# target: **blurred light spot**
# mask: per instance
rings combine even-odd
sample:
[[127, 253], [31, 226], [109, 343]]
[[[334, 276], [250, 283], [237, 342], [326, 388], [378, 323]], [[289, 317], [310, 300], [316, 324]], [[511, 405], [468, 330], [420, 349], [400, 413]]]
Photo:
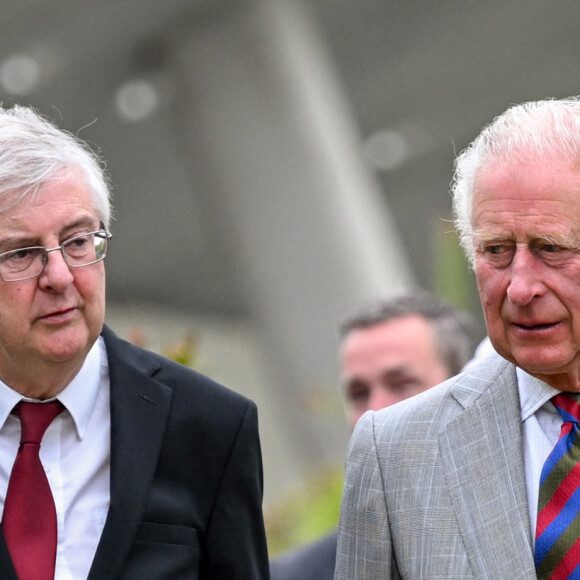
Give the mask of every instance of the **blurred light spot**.
[[391, 171], [401, 166], [407, 159], [410, 153], [410, 149], [407, 140], [400, 132], [394, 130], [386, 129], [375, 132], [367, 139], [363, 146], [363, 155], [374, 168], [383, 171]]
[[117, 113], [123, 120], [134, 123], [142, 121], [151, 116], [157, 109], [159, 105], [159, 97], [157, 89], [151, 82], [144, 80], [134, 80], [126, 83], [119, 88], [116, 95], [116, 107]]
[[38, 86], [41, 76], [40, 67], [37, 61], [27, 55], [21, 54], [13, 54], [2, 61], [0, 68], [0, 83], [5, 91], [13, 95], [22, 96], [28, 95]]

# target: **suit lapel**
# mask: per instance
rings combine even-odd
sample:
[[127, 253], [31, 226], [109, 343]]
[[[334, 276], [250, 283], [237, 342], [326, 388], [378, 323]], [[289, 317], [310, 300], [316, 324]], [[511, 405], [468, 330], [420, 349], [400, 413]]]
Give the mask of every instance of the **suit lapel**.
[[[489, 367], [496, 370], [490, 385], [481, 395], [474, 378], [470, 385], [468, 377], [454, 393], [458, 401], [466, 407], [465, 411], [447, 425], [440, 435], [439, 441], [452, 501], [457, 512], [458, 522], [476, 577], [495, 578], [536, 578], [535, 574], [525, 479], [520, 406], [514, 367], [502, 364]], [[506, 542], [506, 530], [510, 534]]]
[[14, 569], [12, 562], [4, 536], [2, 529], [0, 527], [0, 577], [3, 580], [19, 580]]
[[150, 377], [157, 367], [152, 367], [150, 359], [135, 360], [135, 353], [108, 332], [104, 331], [109, 362], [111, 393], [111, 498], [109, 511], [88, 579], [114, 578], [118, 575], [130, 549], [144, 509], [148, 490], [153, 477], [161, 447], [171, 400], [171, 390]]

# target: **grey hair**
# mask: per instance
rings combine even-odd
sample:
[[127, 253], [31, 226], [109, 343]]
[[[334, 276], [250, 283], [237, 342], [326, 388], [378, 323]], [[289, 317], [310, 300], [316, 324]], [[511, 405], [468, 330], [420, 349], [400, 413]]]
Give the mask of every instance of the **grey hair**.
[[468, 313], [455, 309], [428, 292], [417, 291], [402, 295], [372, 302], [363, 306], [355, 313], [343, 321], [339, 328], [340, 336], [343, 341], [351, 331], [370, 328], [397, 319], [413, 316], [419, 316], [425, 319], [434, 331], [437, 351], [439, 358], [447, 365], [451, 377], [460, 372], [472, 357], [477, 344], [475, 323], [473, 319]]
[[[111, 214], [110, 190], [103, 163], [96, 153], [83, 141], [72, 134], [58, 128], [31, 108], [17, 105], [8, 109], [0, 108], [0, 213], [29, 197], [34, 198], [42, 186], [68, 169], [76, 169], [80, 171], [91, 197], [93, 205], [106, 229], [109, 229]], [[16, 193], [16, 203], [13, 197]]]
[[534, 155], [538, 160], [556, 155], [565, 160], [572, 162], [580, 160], [580, 97], [576, 96], [563, 99], [549, 99], [530, 102], [512, 106], [486, 126], [475, 140], [456, 158], [454, 176], [451, 188], [456, 227], [461, 245], [472, 267], [474, 259], [472, 219], [472, 205], [474, 182], [478, 172], [482, 169], [488, 167], [495, 161], [507, 161], [517, 163], [525, 156]]

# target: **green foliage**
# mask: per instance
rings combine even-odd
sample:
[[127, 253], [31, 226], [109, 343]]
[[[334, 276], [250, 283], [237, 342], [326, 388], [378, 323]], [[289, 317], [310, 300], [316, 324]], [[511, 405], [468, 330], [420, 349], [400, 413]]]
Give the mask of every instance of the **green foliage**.
[[434, 273], [436, 293], [458, 308], [470, 311], [472, 306], [470, 292], [471, 272], [459, 244], [457, 234], [453, 231], [442, 231], [439, 237], [437, 246], [436, 267]]
[[338, 524], [339, 511], [343, 485], [343, 468], [326, 468], [317, 473], [273, 508], [265, 513], [266, 528], [270, 556], [273, 557], [286, 550], [317, 538], [325, 534]]
[[[198, 342], [191, 334], [187, 334], [174, 340], [170, 344], [166, 345], [161, 349], [160, 353], [168, 358], [185, 366], [196, 368], [198, 353]], [[147, 332], [140, 326], [132, 326], [128, 332], [128, 340], [135, 345], [147, 348]]]
[[434, 262], [434, 292], [443, 299], [455, 307], [473, 315], [479, 332], [485, 334], [485, 324], [483, 320], [474, 272], [469, 266], [460, 246], [457, 234], [453, 230], [448, 229], [449, 223], [443, 222], [436, 234], [436, 252]]

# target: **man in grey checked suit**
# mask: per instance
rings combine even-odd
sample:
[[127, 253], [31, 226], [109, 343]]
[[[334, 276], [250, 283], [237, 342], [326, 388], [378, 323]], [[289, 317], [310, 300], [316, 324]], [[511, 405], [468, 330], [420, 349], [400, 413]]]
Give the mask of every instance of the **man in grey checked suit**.
[[366, 413], [357, 425], [349, 445], [340, 520], [335, 580], [386, 579], [481, 579], [506, 580], [535, 579], [534, 548], [539, 479], [544, 461], [558, 439], [562, 420], [550, 401], [560, 391], [580, 392], [580, 100], [573, 98], [515, 105], [493, 121], [457, 159], [453, 190], [456, 224], [464, 250], [475, 272], [489, 336], [497, 354], [426, 392], [384, 410]]

